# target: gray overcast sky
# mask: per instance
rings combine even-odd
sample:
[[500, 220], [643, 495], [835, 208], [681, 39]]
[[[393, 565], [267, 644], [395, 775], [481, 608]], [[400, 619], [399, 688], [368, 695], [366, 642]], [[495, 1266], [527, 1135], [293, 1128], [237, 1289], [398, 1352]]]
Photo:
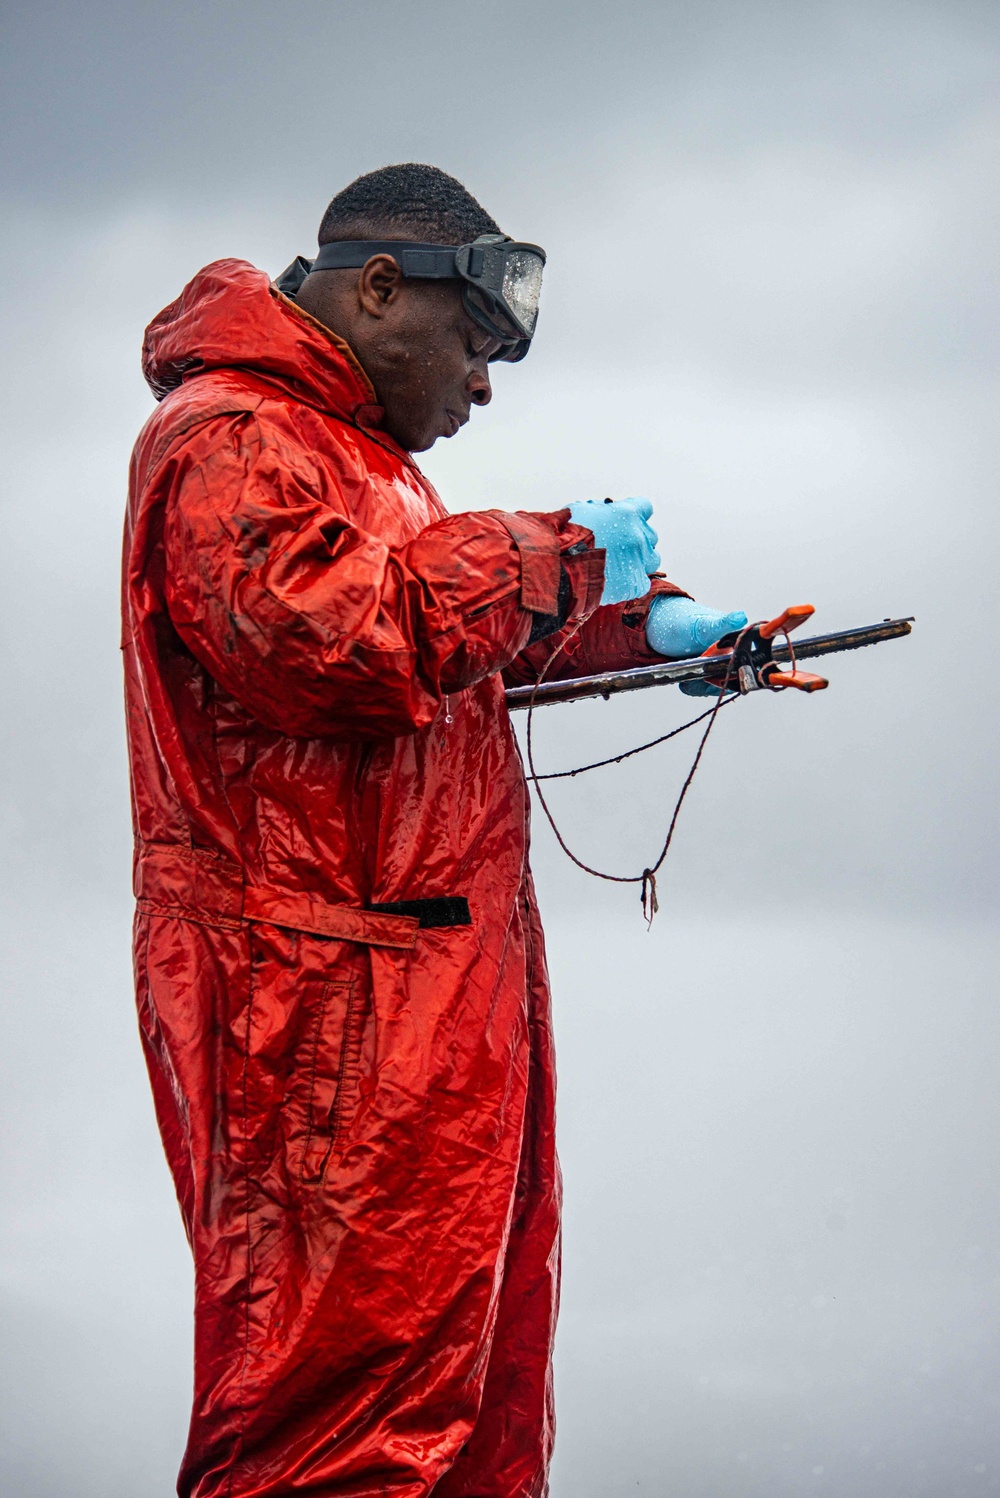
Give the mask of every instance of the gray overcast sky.
[[[151, 404], [137, 368], [142, 327], [205, 260], [241, 255], [274, 272], [311, 246], [325, 200], [356, 173], [391, 160], [430, 160], [458, 174], [511, 232], [549, 251], [540, 333], [529, 361], [498, 371], [493, 405], [424, 463], [450, 507], [555, 508], [580, 496], [640, 493], [652, 498], [669, 573], [707, 602], [761, 616], [808, 599], [822, 628], [914, 612], [913, 639], [829, 662], [831, 690], [815, 699], [753, 699], [727, 711], [685, 812], [652, 934], [642, 928], [634, 891], [593, 884], [564, 861], [537, 816], [534, 849], [555, 981], [568, 1213], [556, 1498], [678, 1491], [695, 1498], [959, 1496], [1000, 1489], [996, 1099], [997, 718], [991, 676], [960, 661], [970, 640], [992, 650], [997, 544], [997, 237], [1000, 176], [1000, 20], [994, 3], [506, 4], [205, 3], [4, 7], [3, 308], [3, 577], [4, 1181], [0, 1285], [9, 1317], [4, 1490], [16, 1498], [150, 1498], [170, 1491], [187, 1419], [190, 1287], [185, 1247], [147, 1101], [128, 988], [129, 836], [116, 629], [118, 551], [128, 450]], [[690, 753], [684, 742], [553, 793], [570, 845], [614, 871], [640, 869], [656, 846]], [[682, 720], [684, 701], [666, 693], [554, 710], [538, 719], [538, 759], [555, 768], [624, 747]]]

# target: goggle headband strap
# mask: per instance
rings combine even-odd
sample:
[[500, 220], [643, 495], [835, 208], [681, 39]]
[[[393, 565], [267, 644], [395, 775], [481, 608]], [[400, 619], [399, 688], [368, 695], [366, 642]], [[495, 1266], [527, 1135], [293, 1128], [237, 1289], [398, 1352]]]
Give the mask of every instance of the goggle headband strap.
[[408, 241], [380, 240], [376, 241], [336, 241], [321, 245], [312, 265], [312, 271], [359, 268], [375, 255], [386, 254], [395, 259], [405, 277], [428, 279], [463, 279], [456, 265], [456, 253], [462, 246], [446, 246]]

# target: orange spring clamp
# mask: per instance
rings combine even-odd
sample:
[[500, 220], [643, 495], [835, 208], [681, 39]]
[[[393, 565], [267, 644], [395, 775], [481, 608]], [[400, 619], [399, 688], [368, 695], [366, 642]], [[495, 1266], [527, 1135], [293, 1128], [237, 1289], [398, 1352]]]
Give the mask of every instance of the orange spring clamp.
[[[728, 671], [729, 685], [726, 690], [738, 690], [742, 695], [757, 689], [780, 690], [791, 688], [811, 692], [827, 688], [828, 679], [796, 668], [790, 633], [813, 615], [815, 609], [808, 604], [788, 607], [775, 618], [724, 636], [704, 653], [705, 657], [721, 656], [719, 673], [706, 674], [706, 679], [713, 685], [721, 687]], [[792, 669], [784, 672], [773, 658], [774, 640], [782, 634], [787, 638], [792, 657]]]

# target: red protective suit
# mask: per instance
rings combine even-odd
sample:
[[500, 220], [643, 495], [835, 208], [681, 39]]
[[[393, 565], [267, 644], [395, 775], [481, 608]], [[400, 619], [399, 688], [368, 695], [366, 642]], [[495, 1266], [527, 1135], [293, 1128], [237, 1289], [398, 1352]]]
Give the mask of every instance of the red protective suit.
[[[144, 370], [161, 403], [139, 437], [133, 460], [124, 557], [124, 650], [135, 835], [135, 964], [140, 1022], [159, 1122], [196, 1264], [195, 1406], [178, 1492], [203, 1498], [293, 1494], [533, 1496], [544, 1492], [552, 1435], [550, 1356], [557, 1298], [559, 1179], [553, 1139], [553, 1063], [544, 954], [526, 859], [528, 798], [498, 673], [527, 680], [561, 635], [524, 647], [540, 617], [557, 614], [561, 573], [571, 585], [569, 625], [592, 614], [602, 589], [603, 557], [565, 512], [541, 515], [448, 514], [409, 456], [383, 432], [373, 390], [349, 349], [242, 262], [224, 261], [204, 269], [147, 330]], [[598, 610], [560, 663], [561, 674], [645, 661], [644, 605]]]

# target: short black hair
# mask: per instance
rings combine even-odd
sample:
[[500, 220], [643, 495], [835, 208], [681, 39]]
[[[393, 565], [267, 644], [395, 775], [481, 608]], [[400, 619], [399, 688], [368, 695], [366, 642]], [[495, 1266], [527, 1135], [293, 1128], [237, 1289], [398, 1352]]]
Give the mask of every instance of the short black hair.
[[358, 177], [332, 199], [323, 217], [318, 234], [319, 244], [355, 239], [399, 238], [458, 244], [470, 242], [481, 234], [502, 232], [495, 221], [459, 181], [438, 168], [416, 162], [386, 166]]

